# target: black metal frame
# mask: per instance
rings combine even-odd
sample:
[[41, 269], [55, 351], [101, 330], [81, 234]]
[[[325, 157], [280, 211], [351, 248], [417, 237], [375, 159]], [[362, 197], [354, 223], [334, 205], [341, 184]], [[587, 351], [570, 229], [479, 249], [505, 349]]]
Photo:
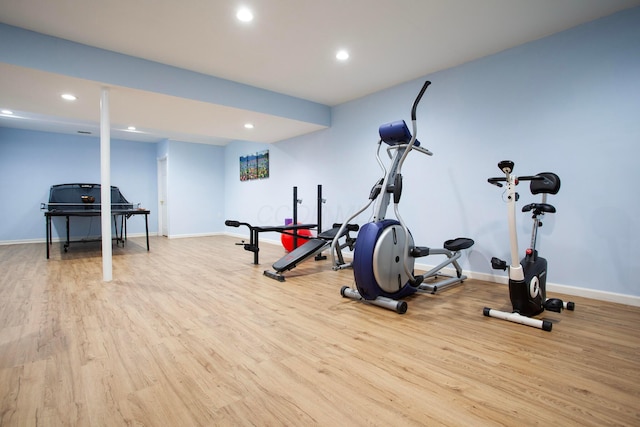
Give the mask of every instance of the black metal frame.
[[279, 226], [252, 226], [251, 224], [243, 222], [231, 221], [227, 220], [224, 225], [237, 227], [240, 226], [245, 226], [249, 228], [250, 234], [249, 244], [243, 242], [237, 244], [243, 246], [245, 250], [253, 252], [254, 256], [253, 264], [259, 265], [259, 233], [264, 232], [277, 232], [283, 234], [293, 236], [295, 240], [298, 237], [297, 230], [308, 229], [313, 229], [318, 226], [315, 224], [294, 224]]
[[[70, 241], [70, 217], [90, 217], [101, 216], [101, 211], [44, 211], [46, 226], [46, 258], [49, 259], [50, 255], [50, 246], [52, 243], [52, 217], [65, 217], [66, 221], [66, 240], [64, 244], [64, 251], [67, 252], [70, 244], [80, 242], [84, 243], [94, 241], [101, 241], [101, 239], [89, 239]], [[148, 220], [149, 210], [138, 209], [134, 210], [112, 211], [112, 215], [114, 223], [115, 237], [116, 244], [122, 241], [123, 247], [127, 239], [127, 229], [126, 222], [131, 216], [138, 215], [145, 215], [146, 245], [149, 252], [149, 239]], [[118, 216], [120, 219], [120, 232], [118, 235]]]
[[[70, 217], [92, 217], [101, 216], [101, 184], [73, 183], [53, 185], [50, 190], [49, 203], [42, 203], [40, 208], [44, 211], [46, 226], [46, 256], [49, 260], [52, 238], [52, 217], [65, 217], [66, 231], [66, 240], [64, 244], [64, 249], [66, 253], [71, 243], [70, 236]], [[117, 245], [122, 241], [123, 247], [127, 239], [127, 220], [133, 215], [145, 215], [145, 224], [147, 251], [149, 251], [149, 240], [148, 221], [149, 209], [135, 208], [133, 204], [128, 202], [117, 187], [111, 185], [111, 215], [113, 219], [115, 234], [115, 240]], [[73, 242], [82, 242], [101, 241], [101, 239], [82, 239]], [[119, 229], [118, 228], [118, 219], [120, 219]]]
[[224, 225], [235, 227], [244, 226], [248, 227], [250, 232], [249, 243], [239, 243], [236, 245], [242, 245], [244, 249], [253, 253], [253, 264], [259, 265], [259, 233], [264, 232], [276, 232], [287, 235], [293, 236], [294, 248], [298, 247], [297, 242], [298, 237], [309, 239], [309, 237], [301, 236], [297, 233], [298, 230], [307, 229], [317, 229], [319, 234], [322, 230], [322, 204], [324, 200], [322, 197], [322, 185], [318, 185], [317, 212], [317, 224], [297, 224], [297, 206], [298, 202], [297, 191], [297, 186], [293, 187], [293, 223], [288, 225], [268, 226], [254, 226], [248, 223], [231, 220], [226, 220]]

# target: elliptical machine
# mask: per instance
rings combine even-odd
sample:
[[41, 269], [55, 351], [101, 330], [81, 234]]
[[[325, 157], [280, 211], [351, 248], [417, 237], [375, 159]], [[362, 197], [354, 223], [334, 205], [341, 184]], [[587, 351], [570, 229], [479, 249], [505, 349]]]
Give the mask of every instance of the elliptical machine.
[[[511, 265], [507, 267], [507, 262], [495, 257], [491, 259], [492, 269], [508, 270], [510, 299], [513, 307], [513, 312], [509, 313], [484, 307], [483, 315], [535, 327], [547, 331], [552, 331], [552, 323], [547, 320], [533, 319], [529, 316], [534, 316], [546, 310], [560, 313], [563, 309], [574, 310], [575, 306], [574, 302], [564, 302], [557, 298], [546, 299], [547, 260], [537, 255], [536, 242], [538, 228], [543, 226], [541, 219], [546, 213], [556, 213], [556, 208], [546, 202], [548, 194], [557, 194], [560, 188], [560, 178], [556, 174], [549, 172], [540, 173], [536, 175], [516, 177], [512, 173], [514, 169], [514, 162], [506, 159], [498, 164], [499, 169], [504, 173], [505, 177], [488, 178], [488, 182], [499, 187], [503, 186], [502, 182], [506, 182], [506, 192], [510, 237]], [[533, 195], [542, 194], [542, 202], [528, 204], [522, 208], [522, 212], [532, 212], [533, 225], [531, 239], [531, 246], [526, 250], [524, 259], [518, 262], [518, 248], [516, 222], [516, 202], [520, 199], [515, 187], [521, 181], [530, 181], [530, 190]]]
[[[473, 239], [459, 238], [446, 241], [443, 249], [415, 246], [412, 236], [400, 215], [398, 209], [402, 191], [402, 179], [401, 168], [408, 154], [412, 151], [431, 156], [432, 152], [422, 147], [417, 139], [416, 109], [421, 99], [431, 82], [426, 81], [414, 102], [411, 112], [413, 135], [409, 130], [404, 120], [397, 121], [380, 126], [379, 130], [380, 138], [376, 155], [379, 164], [384, 173], [371, 190], [368, 203], [344, 222], [337, 235], [341, 235], [345, 226], [375, 202], [373, 220], [361, 227], [355, 245], [352, 265], [357, 290], [344, 285], [341, 290], [341, 296], [366, 302], [404, 314], [407, 310], [407, 303], [398, 300], [419, 291], [427, 291], [431, 293], [460, 283], [466, 279], [457, 260], [461, 255], [461, 250], [471, 247], [474, 243]], [[429, 255], [445, 255], [446, 259], [438, 265], [422, 275], [414, 275], [415, 258]], [[455, 268], [456, 276], [432, 284], [422, 283], [428, 279], [435, 279], [442, 275], [439, 270], [451, 263]], [[380, 158], [380, 152], [383, 141], [387, 146], [387, 153], [391, 160], [391, 165], [388, 171]], [[396, 219], [384, 219], [392, 194]], [[338, 245], [337, 238], [332, 241], [332, 259]], [[339, 268], [334, 257], [334, 269]]]

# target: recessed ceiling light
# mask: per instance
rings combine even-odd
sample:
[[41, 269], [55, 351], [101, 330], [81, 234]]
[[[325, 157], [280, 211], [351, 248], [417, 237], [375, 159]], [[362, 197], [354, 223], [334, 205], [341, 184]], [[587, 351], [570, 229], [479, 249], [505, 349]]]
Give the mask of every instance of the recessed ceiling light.
[[241, 21], [242, 22], [251, 22], [253, 19], [253, 13], [248, 8], [244, 7], [238, 10], [236, 15], [237, 19]]
[[2, 114], [11, 115], [13, 114], [13, 111], [4, 109], [0, 111]]
[[255, 126], [251, 123], [247, 123], [243, 126], [247, 129], [253, 129], [254, 127]]
[[336, 59], [343, 61], [347, 60], [349, 58], [349, 54], [348, 51], [344, 50], [339, 50], [336, 54]]
[[135, 131], [136, 129], [136, 127], [134, 126], [129, 126], [127, 129], [130, 131]]
[[62, 98], [69, 101], [73, 101], [77, 99], [77, 97], [71, 94], [68, 94], [66, 93], [61, 95]]

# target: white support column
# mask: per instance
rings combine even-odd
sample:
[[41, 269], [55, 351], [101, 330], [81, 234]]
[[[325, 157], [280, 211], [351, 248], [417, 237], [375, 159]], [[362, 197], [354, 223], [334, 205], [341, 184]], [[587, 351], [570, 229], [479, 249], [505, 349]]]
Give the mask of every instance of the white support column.
[[101, 226], [102, 248], [103, 274], [103, 281], [108, 282], [112, 281], [112, 242], [111, 219], [111, 200], [110, 167], [110, 125], [109, 102], [109, 88], [103, 86], [101, 93], [100, 112], [101, 110], [100, 131], [101, 178]]

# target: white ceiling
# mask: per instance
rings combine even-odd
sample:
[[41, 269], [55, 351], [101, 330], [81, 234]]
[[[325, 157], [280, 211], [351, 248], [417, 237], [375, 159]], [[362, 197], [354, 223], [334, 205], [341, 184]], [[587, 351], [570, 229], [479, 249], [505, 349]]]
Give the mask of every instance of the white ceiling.
[[[246, 0], [242, 1], [202, 0], [118, 0], [98, 1], [76, 0], [1, 0], [0, 5], [0, 22], [68, 40], [185, 69], [332, 106], [340, 104], [416, 78], [510, 48], [640, 4], [640, 0]], [[153, 142], [167, 138], [201, 143], [224, 144], [233, 139], [272, 142], [318, 130], [321, 126], [277, 116], [123, 87], [111, 86], [111, 109], [112, 137]], [[4, 63], [0, 58], [0, 108], [15, 110], [14, 118], [0, 115], [0, 126], [73, 133], [80, 131], [98, 133], [100, 83]], [[59, 98], [50, 95], [64, 89], [80, 93], [81, 99], [96, 99], [92, 106], [61, 107]], [[235, 20], [235, 12], [243, 4], [254, 10], [255, 20], [248, 24]], [[334, 58], [339, 48], [349, 49], [351, 58], [342, 64]], [[140, 131], [133, 133], [118, 130], [133, 123]], [[257, 126], [249, 132], [241, 126], [247, 121], [253, 121]]]

